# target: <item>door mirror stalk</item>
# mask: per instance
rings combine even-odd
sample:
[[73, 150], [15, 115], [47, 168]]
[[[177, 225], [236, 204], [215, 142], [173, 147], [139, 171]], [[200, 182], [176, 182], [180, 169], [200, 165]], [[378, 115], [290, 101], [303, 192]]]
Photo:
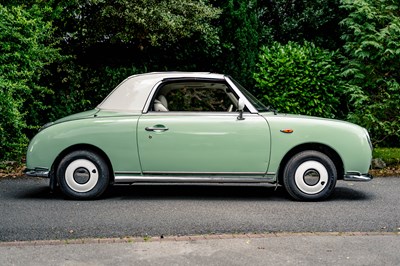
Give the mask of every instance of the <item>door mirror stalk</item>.
[[243, 111], [245, 106], [245, 102], [244, 102], [243, 98], [239, 98], [238, 103], [238, 110], [239, 114], [237, 118], [237, 120], [245, 120], [245, 118], [243, 118]]

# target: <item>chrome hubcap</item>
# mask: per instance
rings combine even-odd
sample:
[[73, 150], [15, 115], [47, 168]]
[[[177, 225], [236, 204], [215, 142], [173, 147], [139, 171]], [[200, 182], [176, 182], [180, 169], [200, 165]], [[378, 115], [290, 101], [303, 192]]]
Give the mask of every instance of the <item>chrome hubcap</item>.
[[305, 172], [303, 177], [304, 181], [307, 185], [312, 186], [316, 185], [319, 181], [320, 179], [320, 175], [318, 171], [314, 169], [310, 169]]
[[76, 169], [73, 174], [73, 177], [76, 183], [77, 182], [79, 184], [83, 184], [87, 183], [90, 179], [90, 172], [85, 168], [81, 167], [77, 169]]

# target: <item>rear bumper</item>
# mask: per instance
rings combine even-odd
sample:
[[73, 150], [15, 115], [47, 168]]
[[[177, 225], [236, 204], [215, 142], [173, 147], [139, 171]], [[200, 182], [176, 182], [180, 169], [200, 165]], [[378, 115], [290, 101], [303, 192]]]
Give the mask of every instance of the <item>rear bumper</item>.
[[352, 181], [367, 182], [372, 180], [373, 178], [373, 176], [369, 174], [365, 174], [350, 172], [352, 173], [348, 173], [345, 175], [344, 176], [343, 180], [346, 181]]
[[33, 169], [25, 169], [24, 172], [27, 176], [36, 177], [50, 178], [49, 177], [50, 171], [48, 169], [44, 168], [37, 168]]

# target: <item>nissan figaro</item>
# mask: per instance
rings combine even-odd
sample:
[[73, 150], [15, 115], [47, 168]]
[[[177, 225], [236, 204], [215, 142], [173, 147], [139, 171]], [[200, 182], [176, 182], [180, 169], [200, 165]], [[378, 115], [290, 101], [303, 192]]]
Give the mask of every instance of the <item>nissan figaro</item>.
[[372, 145], [367, 130], [359, 126], [343, 121], [298, 115], [280, 114], [263, 104], [231, 77], [220, 74], [197, 72], [157, 72], [130, 76], [115, 88], [95, 109], [72, 115], [44, 125], [39, 132], [30, 142], [27, 152], [27, 176], [49, 177], [51, 188], [59, 187], [68, 198], [79, 199], [92, 199], [100, 197], [110, 185], [144, 183], [253, 183], [284, 187], [294, 200], [313, 201], [326, 199], [333, 193], [337, 180], [354, 181], [368, 181], [373, 178], [368, 174], [372, 153]]

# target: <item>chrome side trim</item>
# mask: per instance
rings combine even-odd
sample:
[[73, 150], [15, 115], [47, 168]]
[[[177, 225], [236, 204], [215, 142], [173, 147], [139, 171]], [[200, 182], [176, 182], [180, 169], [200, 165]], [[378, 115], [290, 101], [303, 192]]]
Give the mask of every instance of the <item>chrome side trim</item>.
[[231, 177], [209, 176], [205, 176], [201, 177], [195, 176], [150, 176], [152, 175], [146, 176], [130, 176], [127, 175], [123, 176], [115, 176], [115, 183], [272, 183], [276, 181], [272, 178], [262, 177], [253, 177], [243, 176]]
[[170, 175], [212, 175], [221, 176], [232, 175], [236, 176], [253, 175], [264, 176], [266, 172], [204, 172], [188, 171], [190, 172], [182, 171], [144, 171], [143, 174], [148, 175], [153, 175], [151, 174], [157, 175], [161, 174]]
[[345, 173], [343, 180], [346, 181], [352, 181], [367, 182], [372, 180], [373, 178], [373, 176], [369, 174], [363, 174], [356, 172], [350, 172], [346, 174]]
[[[147, 174], [151, 173], [158, 174], [170, 174], [168, 173], [175, 174], [182, 174], [186, 175], [191, 174], [205, 174], [210, 175], [208, 174], [219, 175], [263, 175], [266, 173], [264, 172], [192, 172], [172, 171], [166, 171], [168, 172], [162, 171], [155, 171], [149, 172], [151, 171], [146, 172], [146, 171], [143, 173]], [[127, 175], [141, 175], [141, 171], [116, 171], [115, 174], [118, 175], [122, 175], [126, 174]], [[267, 172], [266, 175], [276, 175], [276, 172]]]
[[141, 175], [141, 172], [139, 171], [117, 171], [116, 170], [115, 175], [125, 175], [123, 174], [128, 175]]

